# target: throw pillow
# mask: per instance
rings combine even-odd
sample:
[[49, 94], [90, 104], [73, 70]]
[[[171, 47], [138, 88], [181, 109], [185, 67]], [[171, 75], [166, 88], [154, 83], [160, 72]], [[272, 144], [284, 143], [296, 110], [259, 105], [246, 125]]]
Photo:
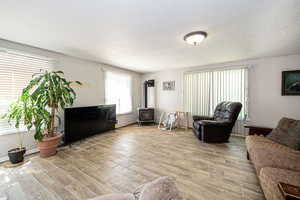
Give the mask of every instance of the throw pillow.
[[183, 199], [180, 195], [179, 191], [176, 186], [175, 181], [175, 179], [170, 177], [162, 177], [150, 182], [145, 184], [141, 191], [140, 195], [139, 196], [139, 200], [183, 200]]
[[275, 142], [289, 147], [293, 149], [298, 150], [300, 149], [300, 121], [298, 120], [291, 119], [287, 118], [282, 118], [279, 122], [277, 128], [273, 129], [271, 133], [267, 136], [267, 138]]
[[300, 150], [300, 122], [299, 125], [295, 127], [288, 130], [287, 142], [286, 145], [293, 149], [298, 150]]
[[277, 128], [278, 128], [284, 131], [288, 131], [289, 129], [294, 127], [298, 125], [299, 124], [299, 120], [297, 120], [289, 118], [283, 117], [278, 123]]

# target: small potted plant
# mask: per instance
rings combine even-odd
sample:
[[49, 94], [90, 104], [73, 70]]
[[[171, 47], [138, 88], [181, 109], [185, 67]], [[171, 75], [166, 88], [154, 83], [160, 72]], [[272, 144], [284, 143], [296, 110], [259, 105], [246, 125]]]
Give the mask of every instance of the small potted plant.
[[61, 71], [41, 71], [40, 73], [34, 74], [32, 79], [27, 87], [23, 90], [23, 94], [29, 94], [34, 103], [35, 107], [40, 109], [35, 110], [34, 116], [33, 123], [35, 127], [35, 133], [34, 138], [38, 141], [38, 145], [40, 152], [40, 157], [48, 157], [56, 154], [58, 145], [60, 141], [62, 135], [55, 131], [56, 118], [58, 118], [57, 114], [59, 110], [63, 110], [67, 106], [71, 106], [76, 98], [76, 94], [70, 85], [73, 83], [81, 85], [80, 81], [71, 82], [73, 81], [68, 81], [63, 77], [64, 73]]
[[19, 147], [9, 150], [8, 153], [9, 160], [14, 164], [21, 162], [24, 160], [24, 155], [26, 151], [26, 149], [23, 145], [23, 141], [24, 133], [27, 131], [23, 130], [20, 130], [20, 127], [28, 129], [27, 130], [28, 133], [33, 126], [32, 122], [34, 110], [35, 109], [33, 104], [28, 95], [28, 94], [24, 93], [17, 101], [11, 103], [8, 110], [5, 114], [0, 117], [3, 119], [7, 119], [10, 125], [14, 125], [14, 127], [18, 130], [17, 132], [19, 140]]

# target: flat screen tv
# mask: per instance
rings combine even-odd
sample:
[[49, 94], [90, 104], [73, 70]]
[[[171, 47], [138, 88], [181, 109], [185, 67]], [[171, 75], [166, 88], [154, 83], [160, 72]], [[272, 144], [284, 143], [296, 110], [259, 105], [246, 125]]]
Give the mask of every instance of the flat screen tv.
[[113, 130], [115, 128], [116, 120], [116, 105], [100, 105], [98, 106], [82, 107], [66, 108], [64, 111], [64, 130], [65, 128], [63, 140], [64, 144], [69, 144], [76, 141], [86, 138], [90, 136], [104, 132], [109, 130]]

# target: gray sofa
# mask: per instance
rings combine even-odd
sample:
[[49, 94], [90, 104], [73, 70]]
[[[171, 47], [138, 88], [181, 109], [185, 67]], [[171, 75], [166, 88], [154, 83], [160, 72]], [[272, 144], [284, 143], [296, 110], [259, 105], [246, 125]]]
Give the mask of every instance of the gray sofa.
[[[298, 186], [300, 187], [300, 150], [295, 150], [286, 146], [273, 141], [266, 137], [254, 135], [246, 136], [246, 144], [250, 159], [254, 166], [264, 193], [267, 200], [282, 200], [284, 199], [278, 187], [278, 183], [282, 182]], [[298, 120], [291, 121], [291, 119], [283, 118], [276, 127], [282, 131], [287, 131], [291, 125], [300, 123]]]

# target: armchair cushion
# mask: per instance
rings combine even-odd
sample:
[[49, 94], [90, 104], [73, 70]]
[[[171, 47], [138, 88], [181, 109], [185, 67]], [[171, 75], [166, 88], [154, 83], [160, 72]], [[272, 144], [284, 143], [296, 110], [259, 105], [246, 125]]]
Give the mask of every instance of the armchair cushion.
[[205, 126], [228, 126], [231, 124], [227, 121], [222, 121], [206, 120], [200, 120], [202, 121], [198, 122], [200, 125]]
[[213, 117], [207, 116], [193, 115], [192, 118], [193, 116], [193, 121], [208, 120], [213, 120]]

